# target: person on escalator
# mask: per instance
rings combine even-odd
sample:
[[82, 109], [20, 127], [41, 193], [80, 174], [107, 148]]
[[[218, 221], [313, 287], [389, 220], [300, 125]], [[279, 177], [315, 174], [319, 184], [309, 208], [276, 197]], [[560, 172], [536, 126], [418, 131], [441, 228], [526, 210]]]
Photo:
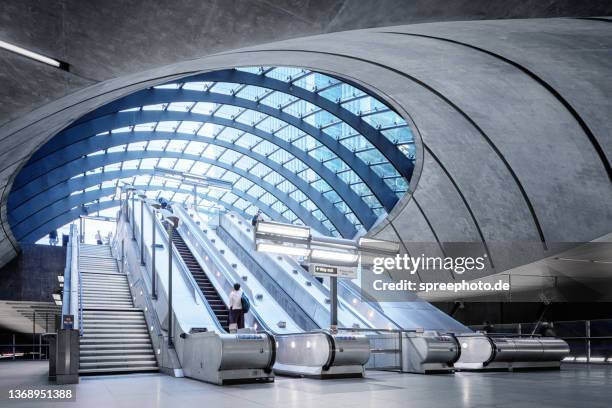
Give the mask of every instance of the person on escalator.
[[230, 332], [235, 332], [239, 329], [244, 328], [244, 313], [242, 309], [242, 300], [243, 292], [239, 283], [235, 283], [232, 290], [229, 295], [229, 328]]
[[493, 333], [495, 329], [494, 328], [493, 324], [492, 324], [487, 320], [488, 321], [484, 321], [482, 331], [485, 333]]

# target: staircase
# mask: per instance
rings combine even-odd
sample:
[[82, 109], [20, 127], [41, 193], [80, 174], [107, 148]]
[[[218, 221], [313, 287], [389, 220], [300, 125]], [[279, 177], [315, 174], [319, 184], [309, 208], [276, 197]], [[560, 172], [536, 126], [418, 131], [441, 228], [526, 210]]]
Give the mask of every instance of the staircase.
[[229, 331], [229, 313], [228, 309], [206, 274], [202, 269], [197, 261], [178, 232], [173, 230], [172, 240], [183, 260], [193, 276], [204, 296], [214, 312], [217, 319], [225, 331]]
[[158, 371], [157, 364], [143, 312], [134, 307], [128, 282], [126, 275], [119, 272], [116, 261], [112, 257], [109, 245], [79, 245], [79, 266], [82, 282], [82, 296], [83, 316], [82, 321], [84, 332], [80, 340], [80, 355], [79, 374], [83, 375]]

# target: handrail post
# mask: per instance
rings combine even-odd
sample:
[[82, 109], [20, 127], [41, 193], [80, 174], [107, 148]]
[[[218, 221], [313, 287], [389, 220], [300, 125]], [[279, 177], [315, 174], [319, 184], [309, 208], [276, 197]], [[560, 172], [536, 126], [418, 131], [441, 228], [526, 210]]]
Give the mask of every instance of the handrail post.
[[168, 222], [168, 287], [169, 285], [168, 294], [168, 348], [174, 348], [173, 339], [173, 321], [172, 316], [173, 312], [172, 307], [172, 294], [173, 290], [172, 283], [172, 279], [173, 275], [172, 270], [172, 249], [173, 245], [172, 240], [173, 230], [173, 226], [171, 222]]
[[586, 354], [587, 364], [589, 364], [591, 359], [591, 338], [590, 340], [591, 334], [591, 324], [590, 320], [585, 320], [586, 342]]
[[135, 191], [132, 191], [131, 198], [131, 206], [132, 204], [131, 213], [131, 220], [130, 220], [132, 228], [132, 240], [136, 242], [135, 229], [135, 208], [134, 204], [135, 198], [134, 199], [135, 193]]
[[335, 277], [330, 277], [330, 328], [333, 332], [337, 329], [338, 323], [338, 293], [337, 295], [338, 284], [337, 277], [333, 276]]
[[152, 299], [155, 300], [157, 299], [156, 278], [156, 226], [155, 219], [156, 217], [154, 208], [151, 212], [152, 220], [151, 224], [152, 228], [152, 238], [151, 261], [151, 285], [152, 283], [151, 290], [152, 294], [151, 295]]
[[139, 225], [140, 233], [140, 265], [143, 266], [145, 265], [145, 255], [144, 250], [145, 246], [144, 241], [144, 199], [141, 198], [140, 203], [141, 203], [140, 210], [140, 227]]

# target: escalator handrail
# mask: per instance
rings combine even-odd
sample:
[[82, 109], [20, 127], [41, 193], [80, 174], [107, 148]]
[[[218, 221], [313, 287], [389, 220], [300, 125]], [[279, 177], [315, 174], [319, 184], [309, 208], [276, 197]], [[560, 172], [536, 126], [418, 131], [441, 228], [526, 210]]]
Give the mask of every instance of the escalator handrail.
[[[189, 230], [202, 247], [207, 249], [208, 255], [226, 280], [230, 281], [230, 277], [236, 279], [233, 281], [238, 281], [239, 277], [236, 272], [236, 276], [232, 276], [233, 269], [226, 265], [227, 261], [217, 255], [216, 248], [211, 248], [212, 244], [204, 234], [198, 227], [188, 214], [179, 206], [179, 210], [177, 212], [182, 215], [183, 225], [186, 225]], [[278, 334], [270, 327], [256, 310], [257, 309], [252, 307], [250, 311], [259, 323], [264, 331], [274, 334]], [[248, 288], [244, 288], [248, 290], [243, 290], [252, 304], [256, 304], [252, 291]], [[204, 268], [201, 269], [206, 273]]]
[[[215, 317], [211, 319], [217, 330], [221, 333], [227, 333], [220, 324], [213, 310], [203, 295], [200, 289], [177, 249], [160, 220], [154, 216], [155, 227], [158, 229], [159, 235], [165, 245], [172, 251], [173, 257], [177, 264], [181, 276], [185, 282], [191, 289], [192, 295], [196, 303], [202, 303], [208, 312], [210, 317]], [[145, 208], [149, 211], [151, 210], [149, 204], [145, 202]]]
[[[198, 227], [198, 226], [183, 208], [179, 207], [178, 212], [183, 225], [185, 225], [200, 246], [205, 249], [209, 257], [217, 267], [224, 275], [225, 279], [230, 282], [238, 282], [242, 279], [233, 269], [226, 260], [218, 255], [216, 250], [210, 241]], [[247, 287], [242, 290], [247, 294], [250, 299], [253, 299], [252, 291]], [[218, 265], [222, 265], [221, 269]]]

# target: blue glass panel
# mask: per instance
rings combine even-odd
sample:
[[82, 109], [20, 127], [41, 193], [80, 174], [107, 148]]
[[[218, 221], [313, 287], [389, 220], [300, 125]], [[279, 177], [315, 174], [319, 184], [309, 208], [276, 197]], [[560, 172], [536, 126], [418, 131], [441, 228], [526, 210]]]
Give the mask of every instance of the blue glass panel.
[[371, 167], [376, 173], [378, 175], [381, 177], [400, 177], [400, 175], [397, 171], [391, 164], [387, 163], [383, 164], [375, 165]]
[[408, 189], [408, 185], [405, 179], [401, 177], [397, 177], [397, 178], [384, 179], [384, 181], [392, 190], [397, 191], [407, 191]]
[[381, 132], [386, 138], [390, 140], [396, 144], [401, 144], [415, 141], [414, 140], [413, 135], [408, 126], [401, 126], [403, 127], [394, 128], [386, 130], [382, 130]]

